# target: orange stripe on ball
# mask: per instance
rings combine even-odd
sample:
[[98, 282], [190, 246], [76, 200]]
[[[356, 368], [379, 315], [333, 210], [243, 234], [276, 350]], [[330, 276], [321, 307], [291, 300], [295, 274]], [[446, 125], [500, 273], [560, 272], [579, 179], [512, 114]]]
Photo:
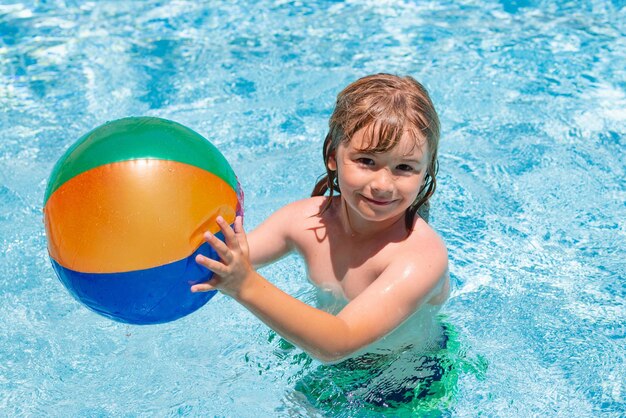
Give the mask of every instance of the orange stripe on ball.
[[201, 245], [203, 232], [207, 230], [216, 233], [219, 229], [214, 221], [220, 214], [230, 223], [234, 222], [237, 197], [231, 186], [215, 175], [197, 167], [173, 161], [150, 159], [141, 159], [108, 164], [92, 169], [69, 180], [51, 195], [44, 209], [45, 223], [49, 240], [49, 250], [51, 257], [64, 267], [80, 272], [91, 273], [111, 273], [147, 269], [180, 260], [190, 255]]

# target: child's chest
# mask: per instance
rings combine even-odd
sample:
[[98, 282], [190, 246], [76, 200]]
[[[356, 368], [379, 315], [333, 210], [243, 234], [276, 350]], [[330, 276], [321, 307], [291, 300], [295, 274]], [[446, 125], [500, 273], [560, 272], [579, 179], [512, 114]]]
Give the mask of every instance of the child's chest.
[[298, 250], [305, 260], [309, 279], [320, 288], [334, 292], [341, 291], [348, 300], [352, 300], [367, 288], [377, 278], [387, 265], [389, 259], [388, 254], [389, 248], [369, 245], [352, 241], [335, 241], [327, 239], [322, 241], [316, 240], [312, 242], [305, 240], [298, 243]]

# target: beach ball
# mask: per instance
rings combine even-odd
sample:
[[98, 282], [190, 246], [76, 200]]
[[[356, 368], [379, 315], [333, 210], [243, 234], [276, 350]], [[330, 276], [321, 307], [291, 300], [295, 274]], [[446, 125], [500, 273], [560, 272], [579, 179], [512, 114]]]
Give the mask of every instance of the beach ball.
[[217, 260], [216, 252], [202, 239], [205, 230], [221, 236], [215, 220], [219, 214], [232, 225], [236, 215], [242, 215], [243, 196], [234, 172], [225, 158], [216, 147], [196, 132], [175, 122], [153, 117], [129, 117], [104, 124], [83, 136], [62, 156], [53, 169], [46, 189], [44, 203], [44, 221], [50, 259], [60, 281], [77, 300], [95, 312], [117, 321], [135, 324], [155, 324], [176, 320], [202, 307], [216, 292], [192, 293], [189, 286], [211, 279], [212, 273], [194, 261], [198, 252]]

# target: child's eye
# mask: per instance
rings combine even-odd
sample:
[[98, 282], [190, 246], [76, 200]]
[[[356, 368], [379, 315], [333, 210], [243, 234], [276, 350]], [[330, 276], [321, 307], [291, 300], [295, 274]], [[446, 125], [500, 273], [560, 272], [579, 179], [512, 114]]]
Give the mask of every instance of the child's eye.
[[374, 160], [369, 158], [363, 157], [359, 158], [357, 160], [358, 163], [367, 166], [372, 166], [375, 164]]
[[407, 164], [402, 164], [398, 166], [397, 165], [397, 169], [401, 171], [408, 172], [413, 171], [413, 167]]

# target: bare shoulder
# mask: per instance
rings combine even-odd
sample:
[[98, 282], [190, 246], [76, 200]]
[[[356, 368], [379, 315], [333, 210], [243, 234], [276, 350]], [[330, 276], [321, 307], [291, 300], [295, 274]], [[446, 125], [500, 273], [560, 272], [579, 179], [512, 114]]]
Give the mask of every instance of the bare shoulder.
[[280, 208], [267, 218], [261, 226], [261, 229], [267, 229], [271, 228], [274, 233], [283, 235], [284, 239], [291, 241], [300, 235], [301, 230], [315, 226], [319, 221], [319, 215], [326, 201], [326, 197], [313, 197], [292, 202]]
[[327, 199], [326, 197], [311, 197], [289, 203], [275, 212], [272, 216], [274, 218], [279, 218], [287, 229], [293, 232], [319, 225], [322, 210], [325, 206]]
[[433, 304], [441, 304], [447, 299], [449, 291], [448, 256], [448, 252], [444, 241], [434, 229], [423, 220], [419, 220], [415, 225], [413, 230], [407, 239], [395, 254], [392, 262], [394, 271], [407, 272], [411, 282], [418, 285], [412, 288], [419, 291], [426, 300]]
[[319, 213], [325, 198], [310, 198], [290, 203], [277, 210], [247, 235], [250, 252], [250, 259], [254, 265], [261, 266], [278, 259], [291, 251], [300, 247], [304, 228], [310, 228], [312, 223], [318, 222], [315, 215]]
[[443, 240], [437, 232], [427, 223], [421, 219], [417, 220], [411, 233], [407, 241], [407, 246], [405, 247], [405, 251], [410, 251], [420, 258], [425, 257], [431, 259], [433, 263], [444, 264], [447, 268], [448, 260], [448, 254], [446, 246]]

